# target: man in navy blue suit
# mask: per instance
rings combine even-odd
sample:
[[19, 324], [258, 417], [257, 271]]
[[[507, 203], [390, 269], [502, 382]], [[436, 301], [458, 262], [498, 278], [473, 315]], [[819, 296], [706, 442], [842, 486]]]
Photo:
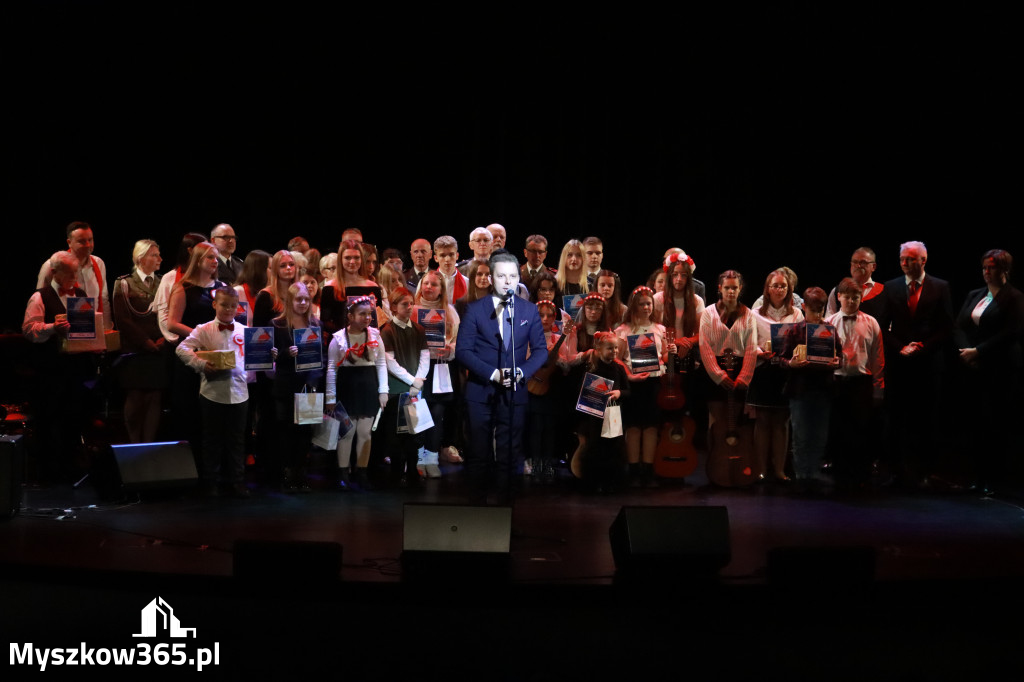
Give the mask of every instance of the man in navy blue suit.
[[883, 327], [886, 362], [886, 401], [890, 410], [891, 445], [896, 477], [905, 485], [914, 486], [922, 484], [928, 474], [933, 473], [938, 444], [933, 435], [941, 432], [943, 380], [948, 358], [952, 350], [953, 317], [950, 286], [946, 281], [925, 273], [928, 251], [922, 242], [912, 241], [900, 246], [900, 264], [905, 276], [885, 282], [886, 308]]
[[455, 357], [470, 372], [465, 392], [470, 430], [470, 444], [466, 466], [472, 489], [471, 502], [485, 504], [492, 477], [496, 484], [499, 504], [512, 504], [523, 461], [522, 439], [528, 399], [525, 381], [545, 363], [547, 352], [543, 328], [535, 305], [514, 295], [520, 278], [519, 263], [513, 255], [505, 252], [492, 255], [490, 262], [493, 287], [492, 294], [469, 304], [460, 322]]

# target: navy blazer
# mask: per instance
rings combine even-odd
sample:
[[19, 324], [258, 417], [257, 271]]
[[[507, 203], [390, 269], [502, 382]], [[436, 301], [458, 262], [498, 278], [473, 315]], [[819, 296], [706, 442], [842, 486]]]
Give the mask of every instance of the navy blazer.
[[978, 360], [981, 368], [1001, 371], [1022, 366], [1021, 332], [1024, 327], [1024, 294], [1009, 284], [1003, 286], [980, 317], [979, 324], [975, 324], [971, 316], [975, 307], [988, 293], [988, 288], [984, 287], [970, 291], [957, 318], [955, 335], [958, 348], [976, 348], [979, 355]]
[[[488, 295], [469, 304], [461, 318], [456, 347], [456, 359], [470, 371], [465, 396], [468, 401], [482, 403], [490, 402], [497, 390], [506, 390], [490, 380], [495, 369], [512, 367], [511, 344], [509, 350], [505, 349], [492, 296]], [[542, 325], [536, 306], [530, 302], [517, 297], [515, 304], [515, 314], [512, 324], [515, 349], [515, 365], [522, 370], [525, 377], [530, 377], [541, 368], [547, 357], [547, 348]], [[515, 393], [517, 403], [526, 403], [528, 394], [524, 381]]]
[[909, 290], [904, 276], [885, 282], [883, 294], [886, 298], [885, 322], [881, 326], [885, 335], [887, 360], [897, 359], [902, 348], [912, 342], [923, 343], [925, 355], [938, 358], [949, 348], [953, 327], [953, 317], [950, 287], [947, 281], [926, 274], [915, 313], [912, 317], [908, 307]]

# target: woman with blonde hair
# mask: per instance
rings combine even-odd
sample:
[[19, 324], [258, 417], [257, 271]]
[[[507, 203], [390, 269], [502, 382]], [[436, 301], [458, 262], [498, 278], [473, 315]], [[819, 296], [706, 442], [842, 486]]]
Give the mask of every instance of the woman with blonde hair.
[[584, 259], [582, 243], [575, 239], [570, 239], [563, 248], [560, 257], [556, 277], [559, 291], [564, 295], [570, 295], [586, 293], [586, 277], [584, 273]]
[[447, 303], [446, 279], [437, 270], [428, 270], [419, 281], [414, 298], [413, 321], [418, 322], [419, 310], [443, 310], [445, 315], [445, 338], [443, 348], [430, 348], [430, 366], [424, 390], [435, 426], [425, 434], [424, 450], [418, 463], [428, 478], [437, 478], [442, 475], [439, 466], [439, 453], [444, 452], [448, 461], [462, 461], [456, 448], [450, 445], [442, 450], [442, 441], [451, 444], [457, 440], [457, 430], [452, 423], [445, 423], [445, 413], [454, 401], [454, 392], [433, 393], [433, 382], [438, 366], [445, 366], [454, 356], [460, 318], [453, 305]]

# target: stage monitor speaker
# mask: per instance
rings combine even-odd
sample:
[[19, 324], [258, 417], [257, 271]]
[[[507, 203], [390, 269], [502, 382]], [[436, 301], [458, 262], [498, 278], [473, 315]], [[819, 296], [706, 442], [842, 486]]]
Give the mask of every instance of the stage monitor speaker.
[[269, 541], [250, 539], [240, 539], [235, 542], [233, 557], [233, 574], [239, 580], [255, 582], [268, 586], [277, 585], [287, 590], [294, 590], [297, 585], [328, 584], [339, 581], [342, 564], [342, 545], [334, 542], [310, 541]]
[[9, 436], [4, 434], [0, 439], [0, 520], [8, 519], [16, 515], [21, 506], [22, 494], [22, 487], [26, 462], [24, 441], [22, 435]]
[[434, 580], [455, 574], [471, 580], [487, 581], [507, 578], [510, 565], [511, 507], [499, 507], [408, 503], [403, 506], [404, 516], [403, 549], [402, 558], [403, 578], [417, 580]]
[[659, 506], [643, 507], [623, 506], [609, 530], [610, 542], [618, 577], [685, 574], [692, 576], [713, 576], [731, 560], [729, 526], [727, 509], [723, 506], [684, 507], [674, 506]]
[[111, 445], [117, 466], [122, 487], [126, 491], [146, 491], [160, 489], [194, 486], [198, 478], [194, 456], [188, 441]]

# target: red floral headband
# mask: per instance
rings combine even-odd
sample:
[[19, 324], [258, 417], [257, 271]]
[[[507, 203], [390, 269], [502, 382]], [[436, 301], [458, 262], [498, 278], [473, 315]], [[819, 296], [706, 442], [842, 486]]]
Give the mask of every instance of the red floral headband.
[[695, 269], [695, 264], [692, 258], [684, 252], [682, 251], [671, 254], [666, 258], [662, 269], [667, 273], [675, 262], [686, 262], [691, 268], [691, 270]]

